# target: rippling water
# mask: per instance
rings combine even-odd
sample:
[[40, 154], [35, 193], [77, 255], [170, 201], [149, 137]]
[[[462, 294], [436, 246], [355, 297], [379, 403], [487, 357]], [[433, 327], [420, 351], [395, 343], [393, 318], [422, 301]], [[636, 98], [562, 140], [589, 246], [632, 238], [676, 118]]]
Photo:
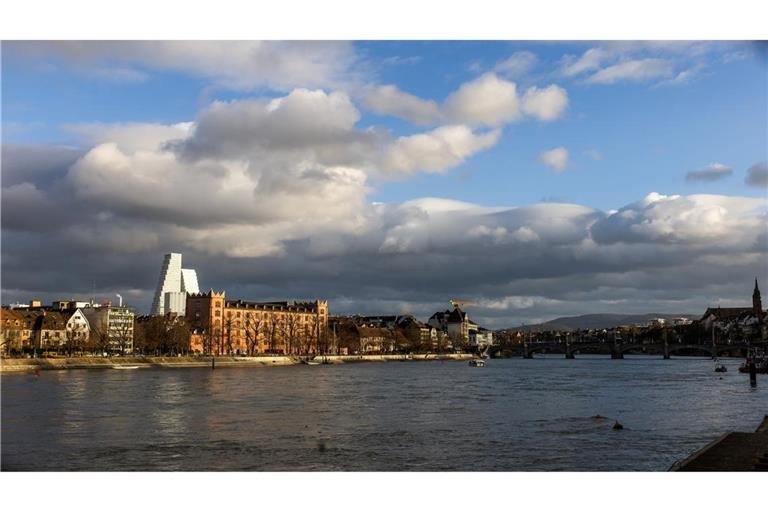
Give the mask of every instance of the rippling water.
[[[533, 359], [491, 360], [486, 368], [471, 368], [464, 362], [403, 362], [262, 368], [192, 369], [143, 369], [132, 371], [56, 371], [2, 376], [2, 470], [505, 470], [665, 470], [674, 462], [728, 430], [753, 431], [768, 409], [768, 378], [759, 379], [758, 389], [750, 389], [747, 376], [737, 372], [739, 360], [726, 360], [727, 374], [714, 373], [711, 360], [687, 358], [667, 360], [639, 356], [616, 361], [597, 356], [566, 360], [559, 356]], [[624, 423], [624, 430], [612, 431], [614, 418]], [[609, 419], [592, 419], [597, 413]]]

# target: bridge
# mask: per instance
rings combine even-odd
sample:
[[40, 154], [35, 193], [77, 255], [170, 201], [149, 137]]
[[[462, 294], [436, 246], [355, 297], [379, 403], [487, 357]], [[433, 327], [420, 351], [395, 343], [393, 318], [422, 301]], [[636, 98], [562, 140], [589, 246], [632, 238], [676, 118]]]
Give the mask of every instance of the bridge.
[[[665, 359], [669, 359], [673, 355], [685, 355], [708, 356], [713, 358], [726, 355], [743, 357], [750, 347], [766, 347], [766, 342], [744, 342], [697, 344], [671, 343], [665, 342], [634, 343], [608, 342], [599, 343], [591, 342], [544, 341], [542, 342], [525, 342], [512, 348], [510, 355], [527, 358], [531, 358], [537, 353], [545, 353], [564, 354], [566, 359], [574, 359], [577, 354], [610, 354], [612, 359], [623, 359], [626, 353], [657, 355], [661, 356]], [[499, 353], [502, 349], [496, 349], [495, 354]]]

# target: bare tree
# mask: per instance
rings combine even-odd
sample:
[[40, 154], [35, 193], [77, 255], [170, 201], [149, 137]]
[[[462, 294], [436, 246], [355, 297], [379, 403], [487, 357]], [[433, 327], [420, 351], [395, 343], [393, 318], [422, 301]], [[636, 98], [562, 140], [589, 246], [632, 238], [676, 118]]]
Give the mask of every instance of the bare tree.
[[84, 326], [74, 326], [70, 328], [65, 329], [65, 350], [68, 356], [72, 356], [74, 351], [82, 352], [86, 339], [86, 332]]
[[290, 312], [286, 314], [285, 325], [285, 338], [287, 346], [287, 353], [294, 354], [298, 352], [304, 352], [303, 344], [300, 342], [301, 318], [297, 312]]
[[224, 344], [227, 350], [227, 354], [231, 354], [233, 352], [232, 339], [232, 331], [234, 324], [231, 311], [230, 311], [225, 319], [223, 323], [223, 332]]
[[108, 328], [107, 328], [100, 322], [96, 322], [91, 326], [90, 335], [90, 342], [91, 348], [95, 349], [98, 353], [100, 355], [107, 352], [110, 346], [110, 340]]
[[113, 331], [120, 350], [121, 355], [125, 355], [126, 351], [133, 341], [133, 326], [134, 322], [132, 317], [129, 322], [126, 318], [126, 320], [118, 322]]
[[262, 320], [261, 315], [248, 313], [245, 322], [245, 336], [248, 355], [253, 355], [253, 354], [258, 343], [262, 327]]

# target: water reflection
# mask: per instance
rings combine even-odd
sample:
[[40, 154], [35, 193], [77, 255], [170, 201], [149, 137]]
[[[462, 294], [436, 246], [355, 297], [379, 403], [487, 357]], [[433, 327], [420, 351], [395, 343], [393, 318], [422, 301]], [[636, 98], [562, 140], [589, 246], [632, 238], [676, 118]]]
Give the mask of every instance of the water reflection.
[[[470, 368], [464, 363], [390, 363], [262, 368], [145, 370], [130, 372], [100, 371], [44, 372], [38, 380], [26, 375], [2, 375], [2, 469], [180, 470], [661, 470], [726, 430], [753, 430], [766, 411], [768, 382], [751, 390], [745, 377], [737, 372], [738, 360], [726, 361], [729, 373], [715, 374], [710, 360], [633, 357], [622, 360], [583, 357], [578, 359], [493, 360], [485, 369]], [[624, 431], [611, 431], [614, 418], [622, 420]]]

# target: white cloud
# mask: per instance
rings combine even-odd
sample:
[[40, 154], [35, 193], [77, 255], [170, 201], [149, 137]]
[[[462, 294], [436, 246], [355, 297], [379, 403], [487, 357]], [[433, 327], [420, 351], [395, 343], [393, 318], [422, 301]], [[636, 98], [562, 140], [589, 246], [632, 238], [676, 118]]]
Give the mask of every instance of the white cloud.
[[745, 237], [750, 229], [758, 234], [765, 222], [766, 203], [760, 199], [712, 195], [668, 196], [656, 193], [650, 193], [642, 200], [624, 207], [614, 214], [597, 222], [592, 229], [594, 239], [600, 243], [639, 243], [660, 242], [705, 245], [711, 250], [717, 247], [726, 247], [730, 244], [740, 244], [747, 243]]
[[543, 121], [551, 121], [560, 117], [568, 105], [568, 96], [566, 90], [554, 84], [542, 88], [530, 86], [520, 98], [516, 83], [500, 78], [495, 73], [487, 73], [474, 80], [464, 83], [439, 106], [434, 100], [426, 100], [402, 91], [393, 85], [361, 88], [358, 94], [368, 108], [379, 114], [391, 115], [406, 119], [417, 124], [432, 124], [442, 121], [473, 126], [501, 127], [506, 124], [521, 120], [526, 116], [533, 117]]
[[477, 152], [495, 145], [500, 135], [499, 129], [477, 134], [467, 127], [462, 125], [451, 125], [438, 128], [430, 132], [397, 138], [386, 152], [381, 165], [386, 171], [404, 174], [412, 173], [419, 170], [427, 172], [441, 172], [460, 164], [468, 157]]
[[700, 170], [690, 171], [686, 174], [686, 181], [693, 182], [710, 182], [719, 180], [727, 177], [733, 174], [733, 170], [724, 164], [720, 163], [713, 163], [708, 166]]
[[604, 60], [610, 56], [609, 52], [602, 48], [597, 47], [588, 49], [582, 56], [577, 59], [571, 56], [566, 56], [561, 70], [561, 74], [567, 77], [578, 75], [588, 71], [598, 69]]
[[420, 125], [432, 124], [441, 118], [441, 112], [436, 102], [431, 100], [425, 100], [399, 90], [395, 85], [383, 85], [381, 86], [367, 88], [362, 95], [365, 105], [371, 110], [379, 114], [391, 115], [403, 118]]
[[539, 154], [539, 160], [559, 174], [567, 168], [569, 160], [569, 151], [563, 146], [544, 151]]
[[534, 67], [537, 61], [536, 55], [528, 51], [519, 51], [514, 53], [508, 58], [497, 63], [494, 68], [495, 71], [509, 78], [517, 78], [526, 74], [530, 69]]
[[310, 87], [335, 87], [357, 81], [358, 77], [355, 68], [358, 58], [351, 43], [326, 41], [98, 41], [20, 42], [4, 43], [3, 50], [24, 55], [50, 56], [93, 74], [114, 78], [114, 70], [118, 69], [123, 78], [140, 78], [144, 70], [169, 70], [207, 78], [222, 87], [245, 90], [267, 87], [279, 90], [289, 90], [297, 86]]
[[446, 100], [444, 108], [447, 116], [458, 122], [472, 126], [483, 125], [495, 127], [518, 120], [522, 117], [516, 84], [499, 78], [494, 73], [486, 73], [472, 81], [461, 85], [458, 90], [451, 94]]
[[542, 89], [536, 87], [532, 87], [527, 90], [523, 96], [522, 101], [522, 109], [524, 113], [543, 121], [551, 121], [560, 117], [567, 107], [568, 103], [568, 96], [566, 91], [562, 88], [556, 85], [551, 85]]
[[91, 145], [114, 142], [120, 145], [121, 149], [129, 151], [135, 151], [141, 149], [157, 149], [169, 141], [186, 138], [191, 134], [193, 123], [187, 122], [170, 125], [147, 123], [84, 123], [63, 125], [64, 129], [78, 135], [84, 143]]
[[673, 66], [671, 61], [665, 59], [653, 58], [647, 58], [645, 59], [631, 60], [612, 65], [598, 71], [586, 79], [586, 83], [601, 84], [612, 84], [621, 81], [647, 81], [655, 78], [672, 76], [673, 70]]

